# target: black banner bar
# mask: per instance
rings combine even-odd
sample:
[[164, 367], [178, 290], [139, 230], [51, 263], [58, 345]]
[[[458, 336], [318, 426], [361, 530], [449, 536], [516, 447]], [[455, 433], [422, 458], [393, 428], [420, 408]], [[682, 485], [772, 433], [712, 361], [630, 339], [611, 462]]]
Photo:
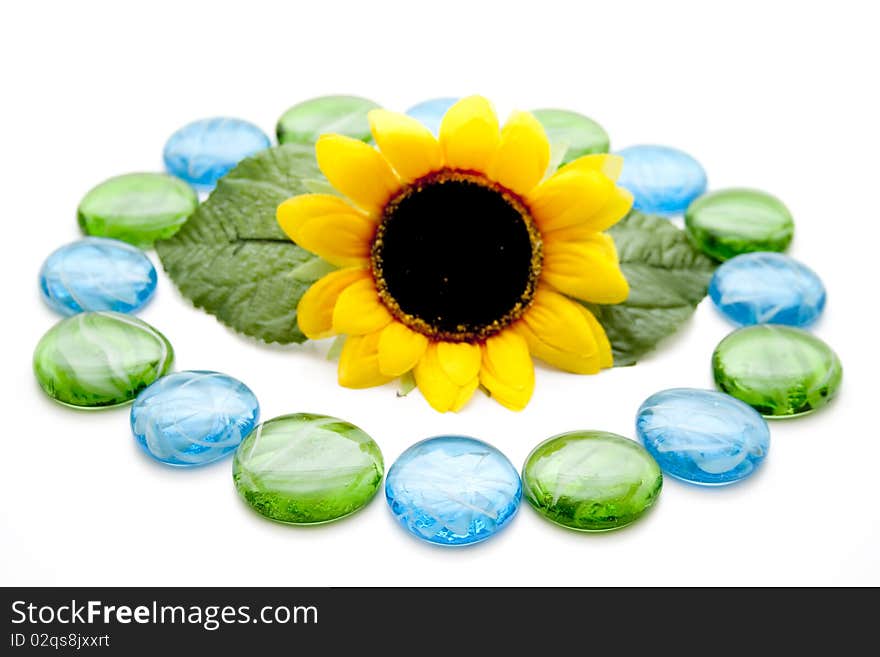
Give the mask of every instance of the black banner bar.
[[819, 640], [830, 641], [838, 654], [862, 654], [845, 650], [845, 646], [859, 647], [859, 638], [873, 628], [877, 597], [875, 589], [695, 589], [393, 588], [9, 588], [3, 590], [4, 636], [0, 637], [0, 654], [12, 656], [36, 651], [45, 654], [141, 654], [146, 651], [161, 651], [165, 654], [205, 654], [212, 649], [226, 655], [238, 649], [252, 655], [269, 648], [289, 648], [287, 654], [301, 653], [307, 648], [332, 656], [363, 641], [363, 654], [399, 654], [395, 646], [405, 654], [423, 654], [419, 646], [429, 646], [454, 656], [476, 654], [480, 646], [498, 649], [512, 644], [519, 655], [529, 643], [545, 646], [540, 655], [568, 653], [577, 648], [627, 647], [621, 654], [630, 654], [637, 644], [683, 648], [756, 647], [772, 636], [790, 648], [800, 644], [815, 649]]

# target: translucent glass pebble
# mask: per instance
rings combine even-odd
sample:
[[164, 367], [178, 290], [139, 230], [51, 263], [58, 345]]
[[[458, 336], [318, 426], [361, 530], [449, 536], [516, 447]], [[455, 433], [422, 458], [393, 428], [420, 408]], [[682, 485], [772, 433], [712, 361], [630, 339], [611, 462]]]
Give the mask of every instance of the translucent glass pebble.
[[367, 99], [354, 96], [324, 96], [302, 102], [288, 109], [279, 119], [276, 128], [277, 136], [279, 144], [292, 143], [313, 144], [322, 134], [331, 133], [339, 134], [365, 141], [371, 140], [371, 132], [367, 115], [370, 110], [380, 107], [377, 103]]
[[557, 109], [539, 109], [532, 112], [544, 128], [552, 148], [565, 150], [559, 165], [565, 164], [584, 155], [608, 152], [610, 144], [609, 136], [602, 126], [588, 117], [572, 111]]
[[254, 510], [271, 519], [290, 524], [309, 524], [329, 522], [352, 514], [370, 501], [378, 490], [384, 473], [383, 459], [378, 445], [359, 428], [343, 420], [321, 415], [298, 413], [274, 418], [261, 424], [245, 438], [236, 451], [233, 463], [233, 478], [237, 491]]
[[118, 405], [133, 400], [138, 393], [170, 370], [173, 360], [173, 350], [167, 339], [149, 324], [129, 315], [113, 312], [102, 311], [77, 314], [59, 322], [44, 335], [36, 347], [33, 360], [34, 371], [39, 384], [48, 395], [59, 402], [76, 407], [105, 407]]
[[721, 264], [716, 271], [709, 286], [709, 294], [717, 308], [728, 318], [739, 325], [776, 324], [804, 327], [811, 325], [823, 311], [826, 299], [825, 288], [820, 278], [808, 267], [786, 255], [772, 252], [760, 252], [739, 255]]
[[440, 125], [443, 117], [449, 108], [457, 102], [458, 98], [445, 97], [426, 100], [411, 107], [406, 112], [407, 115], [418, 120], [430, 129], [435, 136], [439, 135]]
[[662, 391], [649, 397], [638, 410], [636, 421], [636, 431], [643, 444], [665, 473], [689, 482], [707, 485], [721, 485], [736, 482], [752, 474], [766, 456], [770, 446], [770, 433], [766, 421], [750, 406], [728, 395], [714, 391], [681, 388]]
[[158, 461], [176, 466], [198, 466], [218, 460], [231, 453], [255, 427], [259, 413], [259, 405], [253, 392], [241, 382], [227, 375], [211, 371], [182, 371], [164, 376], [141, 392], [133, 404], [130, 415], [131, 429], [136, 439], [145, 452]]
[[458, 436], [440, 436], [422, 441], [405, 450], [389, 470], [385, 488], [387, 502], [401, 525], [415, 536], [427, 542], [443, 545], [464, 545], [483, 541], [493, 536], [508, 524], [519, 507], [522, 490], [520, 478], [515, 468], [503, 454], [492, 446], [473, 438]]
[[805, 414], [826, 405], [837, 393], [842, 379], [842, 367], [839, 358], [825, 342], [804, 330], [792, 327], [772, 325], [757, 325], [738, 329], [722, 340], [716, 348], [712, 357], [714, 378], [719, 389], [745, 402], [766, 417], [787, 417]]
[[643, 447], [636, 442], [615, 434], [601, 431], [574, 431], [553, 437], [538, 445], [527, 458], [523, 470], [523, 492], [526, 500], [546, 519], [572, 529], [586, 531], [600, 531], [616, 529], [632, 523], [644, 514], [655, 502], [662, 488], [662, 475], [659, 466]]
[[728, 189], [707, 194], [694, 201], [685, 212], [685, 229], [692, 242], [706, 254], [718, 260], [726, 260], [743, 253], [763, 251], [784, 252], [788, 247], [794, 235], [794, 223], [791, 213], [780, 200], [762, 191], [747, 189]]
[[233, 118], [210, 118], [192, 122], [176, 131], [166, 142], [163, 153], [164, 162], [168, 172], [195, 186], [205, 189], [213, 188], [220, 179], [243, 159], [269, 147], [271, 143], [267, 135], [257, 126], [247, 121]]
[[142, 248], [150, 248], [157, 239], [168, 238], [176, 232], [198, 205], [197, 194], [187, 183], [173, 176], [156, 173], [134, 173], [111, 178], [90, 190], [81, 201], [78, 208], [78, 221], [83, 231], [88, 235], [118, 239]]
[[624, 163], [618, 184], [631, 192], [634, 197], [634, 208], [650, 214], [672, 215], [684, 212], [693, 200], [706, 192], [707, 178], [703, 167], [690, 155], [680, 150], [666, 146], [652, 145], [638, 145], [622, 149], [618, 154], [624, 158]]
[[84, 238], [55, 250], [45, 261], [39, 274], [39, 285], [43, 298], [52, 309], [63, 315], [71, 315], [85, 311], [110, 310], [125, 313], [135, 312], [145, 305], [156, 291], [157, 275], [154, 266], [144, 252], [124, 242], [103, 238]]

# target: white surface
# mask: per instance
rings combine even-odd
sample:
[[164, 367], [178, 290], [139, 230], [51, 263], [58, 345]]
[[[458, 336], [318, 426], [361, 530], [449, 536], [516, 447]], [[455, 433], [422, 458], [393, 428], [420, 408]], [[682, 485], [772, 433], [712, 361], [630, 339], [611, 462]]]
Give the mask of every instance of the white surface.
[[[6, 419], [2, 441], [0, 585], [411, 585], [880, 584], [880, 530], [877, 410], [878, 148], [876, 67], [880, 54], [869, 3], [836, 2], [832, 7], [743, 2], [725, 10], [703, 3], [505, 3], [494, 11], [476, 2], [248, 3], [4, 3], [0, 13], [2, 76], [3, 285], [4, 327], [2, 394]], [[163, 140], [190, 119], [223, 114], [253, 120], [271, 134], [277, 116], [297, 101], [333, 92], [361, 94], [400, 110], [429, 97], [483, 93], [503, 109], [554, 106], [582, 111], [605, 125], [616, 148], [645, 141], [670, 144], [690, 152], [706, 166], [712, 188], [746, 184], [781, 196], [794, 213], [798, 230], [791, 253], [824, 277], [830, 301], [816, 332], [837, 350], [845, 366], [844, 389], [833, 405], [812, 417], [773, 424], [770, 456], [754, 479], [728, 488], [702, 490], [667, 478], [659, 504], [643, 521], [618, 533], [583, 535], [554, 527], [524, 505], [512, 525], [494, 540], [469, 549], [441, 549], [420, 543], [395, 524], [380, 494], [364, 512], [334, 525], [300, 529], [266, 522], [237, 499], [228, 461], [187, 472], [163, 467], [142, 455], [129, 432], [128, 409], [81, 413], [53, 404], [39, 391], [30, 370], [36, 340], [58, 319], [39, 300], [35, 277], [47, 253], [78, 236], [75, 207], [89, 187], [114, 174], [160, 168]], [[387, 466], [416, 439], [448, 432], [474, 435], [497, 445], [519, 467], [535, 443], [563, 430], [598, 428], [632, 436], [636, 408], [652, 392], [674, 386], [711, 386], [709, 356], [729, 328], [706, 300], [682, 332], [638, 366], [584, 378], [539, 368], [535, 397], [526, 412], [512, 413], [480, 395], [459, 415], [438, 415], [416, 393], [398, 400], [392, 387], [357, 392], [336, 387], [334, 365], [324, 360], [325, 343], [274, 349], [237, 336], [185, 301], [162, 272], [157, 297], [140, 316], [166, 333], [177, 351], [177, 369], [218, 369], [245, 380], [262, 402], [263, 419], [300, 409], [342, 416], [364, 428], [382, 446]]]

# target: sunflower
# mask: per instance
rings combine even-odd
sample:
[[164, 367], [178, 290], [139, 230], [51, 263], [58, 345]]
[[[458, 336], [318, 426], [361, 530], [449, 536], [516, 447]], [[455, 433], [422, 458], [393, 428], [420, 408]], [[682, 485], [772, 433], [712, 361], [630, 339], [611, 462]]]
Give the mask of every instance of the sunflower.
[[280, 226], [293, 241], [340, 268], [315, 282], [298, 304], [298, 322], [305, 336], [314, 339], [346, 335], [338, 366], [338, 381], [344, 387], [361, 388], [384, 384], [411, 371], [423, 396], [439, 412], [460, 410], [481, 384], [501, 404], [516, 411], [527, 406], [535, 381], [532, 356], [568, 372], [591, 374], [613, 365], [609, 341], [599, 321], [576, 299], [605, 304], [624, 302], [629, 292], [612, 239], [602, 232], [628, 213], [633, 197], [615, 184], [623, 161], [614, 155], [589, 155], [571, 162], [545, 179], [551, 152], [543, 127], [530, 112], [514, 112], [502, 129], [488, 100], [475, 95], [458, 101], [443, 117], [438, 140], [424, 125], [405, 115], [379, 109], [368, 113], [375, 146], [337, 134], [322, 135], [315, 145], [318, 165], [334, 188], [346, 197], [310, 193], [285, 200], [276, 211]]

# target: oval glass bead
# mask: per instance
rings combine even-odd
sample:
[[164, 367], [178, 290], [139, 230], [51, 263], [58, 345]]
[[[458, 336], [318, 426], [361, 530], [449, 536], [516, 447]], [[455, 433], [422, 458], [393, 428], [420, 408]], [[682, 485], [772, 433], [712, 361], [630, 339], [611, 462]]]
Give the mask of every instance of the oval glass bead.
[[383, 459], [378, 445], [359, 428], [341, 419], [316, 414], [298, 413], [274, 418], [259, 425], [245, 438], [236, 450], [233, 463], [233, 478], [238, 494], [257, 512], [276, 521], [292, 524], [312, 524], [329, 522], [350, 515], [368, 503], [378, 490], [384, 471]]
[[371, 132], [367, 115], [370, 110], [378, 108], [378, 104], [370, 100], [354, 96], [325, 96], [304, 101], [289, 108], [279, 119], [276, 127], [277, 139], [280, 144], [291, 143], [313, 144], [322, 134], [333, 133], [364, 141], [371, 141]]
[[33, 362], [36, 377], [43, 390], [53, 399], [70, 406], [91, 408], [115, 406], [133, 400], [138, 393], [170, 370], [173, 359], [173, 349], [165, 336], [148, 324], [132, 316], [113, 312], [90, 312], [75, 315], [59, 322], [42, 337], [35, 350]]
[[786, 255], [772, 252], [760, 252], [739, 255], [721, 264], [714, 274], [709, 287], [709, 294], [718, 310], [732, 321], [740, 325], [769, 324], [781, 324], [799, 327], [806, 327], [814, 323], [823, 311], [826, 300], [825, 288], [820, 278], [808, 267]]
[[137, 442], [149, 456], [163, 463], [179, 466], [197, 466], [213, 462], [231, 453], [254, 428], [259, 414], [259, 405], [253, 392], [241, 382], [227, 375], [211, 371], [182, 371], [162, 377], [140, 393], [133, 404], [130, 415], [130, 425]]
[[610, 140], [608, 134], [603, 127], [591, 118], [572, 111], [557, 109], [539, 109], [532, 112], [542, 125], [552, 148], [563, 148], [564, 152], [560, 162], [560, 166], [587, 154], [607, 153], [610, 146]]
[[108, 179], [88, 192], [78, 206], [78, 222], [86, 235], [119, 239], [141, 248], [150, 248], [156, 240], [170, 237], [176, 232], [198, 205], [198, 195], [187, 183], [173, 176], [156, 173], [134, 173]]
[[720, 390], [748, 404], [766, 417], [776, 418], [803, 415], [826, 405], [838, 392], [842, 379], [842, 365], [836, 354], [825, 342], [804, 330], [792, 327], [772, 325], [757, 325], [738, 329], [722, 340], [713, 353], [712, 362], [715, 381]]
[[80, 312], [108, 310], [125, 313], [136, 312], [150, 300], [156, 289], [157, 275], [154, 266], [144, 252], [124, 242], [103, 238], [85, 238], [59, 248], [46, 259], [40, 271], [39, 284], [43, 298], [52, 309], [61, 314], [69, 316]]
[[166, 143], [163, 152], [164, 163], [169, 173], [201, 189], [212, 189], [222, 177], [242, 160], [271, 146], [270, 138], [257, 126], [241, 119], [219, 117], [199, 120], [188, 124], [173, 133]]
[[386, 498], [390, 509], [402, 526], [419, 539], [441, 545], [464, 545], [480, 542], [493, 536], [509, 523], [519, 507], [522, 491], [520, 478], [515, 468], [501, 452], [484, 442], [464, 436], [439, 436], [422, 441], [405, 450], [390, 469], [386, 482]]
[[728, 395], [714, 391], [682, 388], [662, 391], [650, 396], [639, 408], [636, 420], [637, 435], [665, 473], [688, 482], [706, 485], [720, 485], [733, 483], [751, 475], [767, 455], [770, 444], [770, 433], [766, 421], [750, 406]]
[[623, 168], [617, 184], [629, 190], [634, 196], [633, 208], [649, 214], [672, 215], [684, 212], [694, 199], [705, 193], [707, 185], [706, 173], [700, 163], [689, 154], [671, 147], [655, 145], [638, 145], [626, 148], [617, 153], [624, 159]]
[[726, 189], [704, 195], [693, 202], [685, 212], [685, 229], [692, 242], [706, 254], [718, 260], [723, 261], [744, 253], [763, 251], [782, 252], [787, 249], [793, 238], [794, 224], [791, 213], [779, 199], [762, 191], [747, 189]]
[[574, 431], [553, 437], [538, 445], [527, 458], [523, 468], [523, 491], [526, 499], [545, 519], [568, 528], [583, 531], [602, 531], [620, 528], [637, 520], [654, 504], [662, 488], [662, 475], [659, 466], [643, 447], [636, 442], [615, 434], [599, 431]]

